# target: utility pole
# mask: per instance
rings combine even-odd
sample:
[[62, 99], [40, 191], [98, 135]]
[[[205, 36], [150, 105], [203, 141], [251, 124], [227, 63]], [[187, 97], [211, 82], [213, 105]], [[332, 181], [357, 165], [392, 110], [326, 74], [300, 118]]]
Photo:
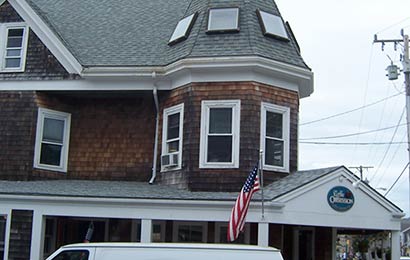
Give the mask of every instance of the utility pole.
[[[402, 64], [405, 81], [406, 107], [407, 129], [408, 158], [409, 158], [408, 162], [410, 162], [410, 123], [409, 125], [410, 119], [410, 70], [409, 47], [409, 36], [404, 34], [404, 30], [402, 28], [401, 33], [402, 39], [378, 40], [376, 34], [374, 37], [374, 43], [382, 43], [382, 49], [386, 43], [394, 43], [395, 50], [398, 43], [403, 43], [403, 49]], [[390, 72], [390, 68], [398, 67], [392, 64], [388, 68], [388, 72], [389, 80], [393, 80], [397, 79], [399, 72]], [[409, 190], [410, 188], [410, 166], [409, 168]], [[409, 191], [409, 207], [410, 205], [410, 189]]]
[[348, 168], [354, 169], [359, 171], [360, 175], [360, 180], [363, 181], [367, 182], [369, 181], [363, 180], [363, 169], [369, 170], [367, 169], [375, 168], [372, 166], [353, 166]]

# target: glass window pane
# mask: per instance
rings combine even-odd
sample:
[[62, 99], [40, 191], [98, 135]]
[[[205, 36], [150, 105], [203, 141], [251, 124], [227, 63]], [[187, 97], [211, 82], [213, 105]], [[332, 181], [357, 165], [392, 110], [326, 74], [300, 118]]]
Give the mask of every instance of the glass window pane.
[[179, 150], [179, 141], [172, 141], [174, 142], [169, 142], [167, 145], [167, 149], [168, 147], [167, 152], [169, 153], [178, 152]]
[[210, 10], [209, 17], [208, 30], [228, 30], [237, 29], [238, 27], [238, 21], [239, 9], [237, 8], [222, 8], [220, 9], [212, 9]]
[[19, 36], [17, 37], [8, 37], [7, 44], [7, 48], [12, 47], [22, 47], [22, 42], [23, 38]]
[[0, 216], [0, 245], [1, 243], [1, 242], [5, 242], [5, 238], [6, 218], [5, 216]]
[[41, 148], [40, 163], [42, 164], [58, 166], [60, 165], [62, 146], [60, 145], [56, 145], [42, 143]]
[[6, 58], [5, 68], [18, 68], [20, 67], [20, 63], [21, 59], [19, 58]]
[[68, 251], [68, 250], [60, 253], [60, 254], [53, 258], [53, 260], [88, 260], [89, 252], [86, 250], [72, 250]]
[[208, 139], [208, 149], [207, 162], [232, 162], [232, 136], [209, 136]]
[[268, 13], [261, 11], [260, 10], [260, 15], [265, 28], [266, 32], [267, 33], [271, 35], [276, 36], [283, 38], [288, 39], [288, 38], [282, 19], [278, 16]]
[[195, 14], [193, 14], [179, 21], [173, 33], [169, 42], [170, 42], [174, 41], [178, 39], [186, 36], [189, 28], [195, 16]]
[[210, 111], [210, 120], [209, 133], [231, 133], [232, 131], [232, 108], [211, 108]]
[[21, 55], [21, 49], [9, 49], [8, 51], [7, 49], [6, 56], [9, 57], [13, 56], [16, 57], [20, 57]]
[[181, 113], [178, 113], [168, 116], [168, 130], [167, 137], [168, 141], [170, 139], [178, 138], [179, 136], [180, 115], [180, 114]]
[[266, 136], [270, 137], [279, 138], [281, 139], [283, 135], [282, 128], [283, 115], [279, 113], [267, 112], [266, 113]]
[[178, 242], [202, 242], [202, 232], [203, 234], [202, 226], [196, 225], [180, 225], [178, 229]]
[[282, 167], [284, 164], [284, 160], [283, 156], [284, 152], [284, 145], [283, 141], [274, 140], [270, 139], [266, 139], [265, 150], [266, 150], [265, 159], [265, 164], [268, 165], [278, 166]]
[[49, 118], [45, 118], [44, 121], [43, 137], [43, 141], [53, 142], [58, 143], [63, 143], [64, 125], [64, 120], [53, 119]]
[[18, 28], [20, 29], [9, 29], [8, 32], [8, 37], [22, 37], [24, 33], [24, 29], [22, 28]]

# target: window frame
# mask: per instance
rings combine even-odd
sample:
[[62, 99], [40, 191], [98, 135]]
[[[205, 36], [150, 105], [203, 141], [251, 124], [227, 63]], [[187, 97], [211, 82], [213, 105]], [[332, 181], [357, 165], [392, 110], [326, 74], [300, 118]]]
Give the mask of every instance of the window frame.
[[[263, 150], [262, 166], [264, 170], [273, 171], [285, 172], [289, 172], [290, 136], [290, 108], [269, 103], [263, 102], [261, 104], [261, 122], [260, 145], [262, 152]], [[283, 140], [283, 166], [268, 165], [265, 163], [266, 149], [266, 118], [267, 112], [270, 112], [282, 114], [282, 135], [283, 133], [282, 139], [277, 138], [277, 140]]]
[[[239, 27], [240, 19], [240, 8], [236, 6], [232, 6], [228, 7], [220, 7], [210, 8], [208, 9], [207, 22], [207, 26], [206, 33], [222, 33], [235, 32], [239, 32], [240, 30], [240, 25]], [[211, 21], [212, 23], [211, 14], [212, 10], [222, 10], [225, 9], [236, 9], [237, 11], [236, 27], [235, 28], [231, 28], [221, 29], [223, 28], [217, 29], [211, 29]]]
[[[35, 151], [34, 158], [34, 168], [60, 172], [67, 173], [68, 159], [69, 143], [70, 135], [71, 115], [70, 113], [62, 112], [44, 108], [38, 108], [38, 113], [36, 135]], [[60, 158], [60, 162], [59, 166], [51, 165], [40, 163], [41, 157], [41, 149], [43, 141], [44, 119], [46, 118], [56, 119], [64, 121], [64, 127], [63, 140]]]
[[[279, 40], [286, 41], [290, 41], [286, 28], [285, 24], [281, 16], [268, 12], [257, 9], [256, 12], [262, 32], [264, 36], [268, 36]], [[275, 21], [279, 27], [277, 32], [273, 32], [267, 29], [269, 20], [267, 19], [273, 19], [277, 20]]]
[[179, 138], [177, 139], [175, 138], [171, 140], [174, 141], [179, 140], [178, 153], [178, 165], [174, 167], [163, 167], [161, 164], [161, 172], [169, 171], [174, 170], [178, 170], [182, 168], [182, 158], [183, 136], [183, 131], [184, 109], [184, 103], [183, 103], [167, 108], [165, 108], [163, 112], [163, 117], [162, 140], [162, 145], [161, 156], [167, 154], [167, 141], [168, 117], [175, 114], [180, 113], [179, 122]]
[[[199, 168], [239, 168], [240, 139], [240, 120], [241, 100], [203, 100], [201, 104], [201, 122], [200, 145], [200, 157]], [[211, 108], [232, 108], [232, 141], [231, 162], [207, 162], [209, 129], [210, 111]]]
[[[173, 228], [172, 241], [174, 242], [178, 242], [178, 239], [179, 227], [184, 225], [191, 226], [201, 226], [202, 228], [202, 241], [203, 243], [207, 243], [208, 233], [208, 224], [207, 222], [193, 221], [174, 221], [173, 224]], [[187, 243], [191, 243], [189, 242], [184, 242]]]
[[[192, 14], [183, 18], [180, 20], [179, 21], [175, 27], [173, 33], [170, 38], [168, 44], [168, 45], [172, 45], [178, 43], [187, 39], [193, 27], [198, 15], [198, 12], [196, 12]], [[178, 28], [179, 30], [181, 27], [185, 29], [183, 34], [176, 34]], [[184, 20], [187, 20], [188, 21], [188, 25], [184, 27], [182, 27], [184, 22]]]
[[[4, 73], [11, 72], [24, 72], [25, 70], [27, 52], [29, 33], [29, 28], [26, 23], [22, 22], [14, 22], [10, 23], [4, 23], [0, 24], [0, 38], [0, 72]], [[7, 49], [8, 31], [11, 29], [23, 29], [23, 36], [21, 49], [20, 62], [20, 66], [15, 68], [6, 68], [6, 60], [7, 54], [6, 56]]]

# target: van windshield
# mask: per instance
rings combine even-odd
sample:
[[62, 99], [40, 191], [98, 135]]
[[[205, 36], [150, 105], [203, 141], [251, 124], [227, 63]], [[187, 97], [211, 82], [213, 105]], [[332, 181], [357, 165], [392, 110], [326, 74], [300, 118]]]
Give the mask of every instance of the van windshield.
[[52, 259], [53, 260], [88, 260], [89, 258], [89, 252], [86, 250], [67, 250], [62, 252]]

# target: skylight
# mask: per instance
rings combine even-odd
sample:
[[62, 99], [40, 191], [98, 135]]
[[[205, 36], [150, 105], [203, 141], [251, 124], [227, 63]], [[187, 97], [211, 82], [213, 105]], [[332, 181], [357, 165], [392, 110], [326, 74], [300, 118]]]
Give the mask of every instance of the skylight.
[[186, 17], [179, 21], [168, 43], [168, 44], [172, 44], [185, 40], [188, 36], [197, 16], [197, 13], [195, 13], [191, 15]]
[[211, 8], [213, 9], [209, 9], [208, 21], [208, 25], [207, 32], [220, 32], [235, 31], [239, 31], [239, 8]]
[[269, 36], [283, 40], [289, 40], [284, 24], [281, 17], [273, 14], [262, 11], [258, 9], [257, 13], [262, 30], [263, 34], [267, 36]]

